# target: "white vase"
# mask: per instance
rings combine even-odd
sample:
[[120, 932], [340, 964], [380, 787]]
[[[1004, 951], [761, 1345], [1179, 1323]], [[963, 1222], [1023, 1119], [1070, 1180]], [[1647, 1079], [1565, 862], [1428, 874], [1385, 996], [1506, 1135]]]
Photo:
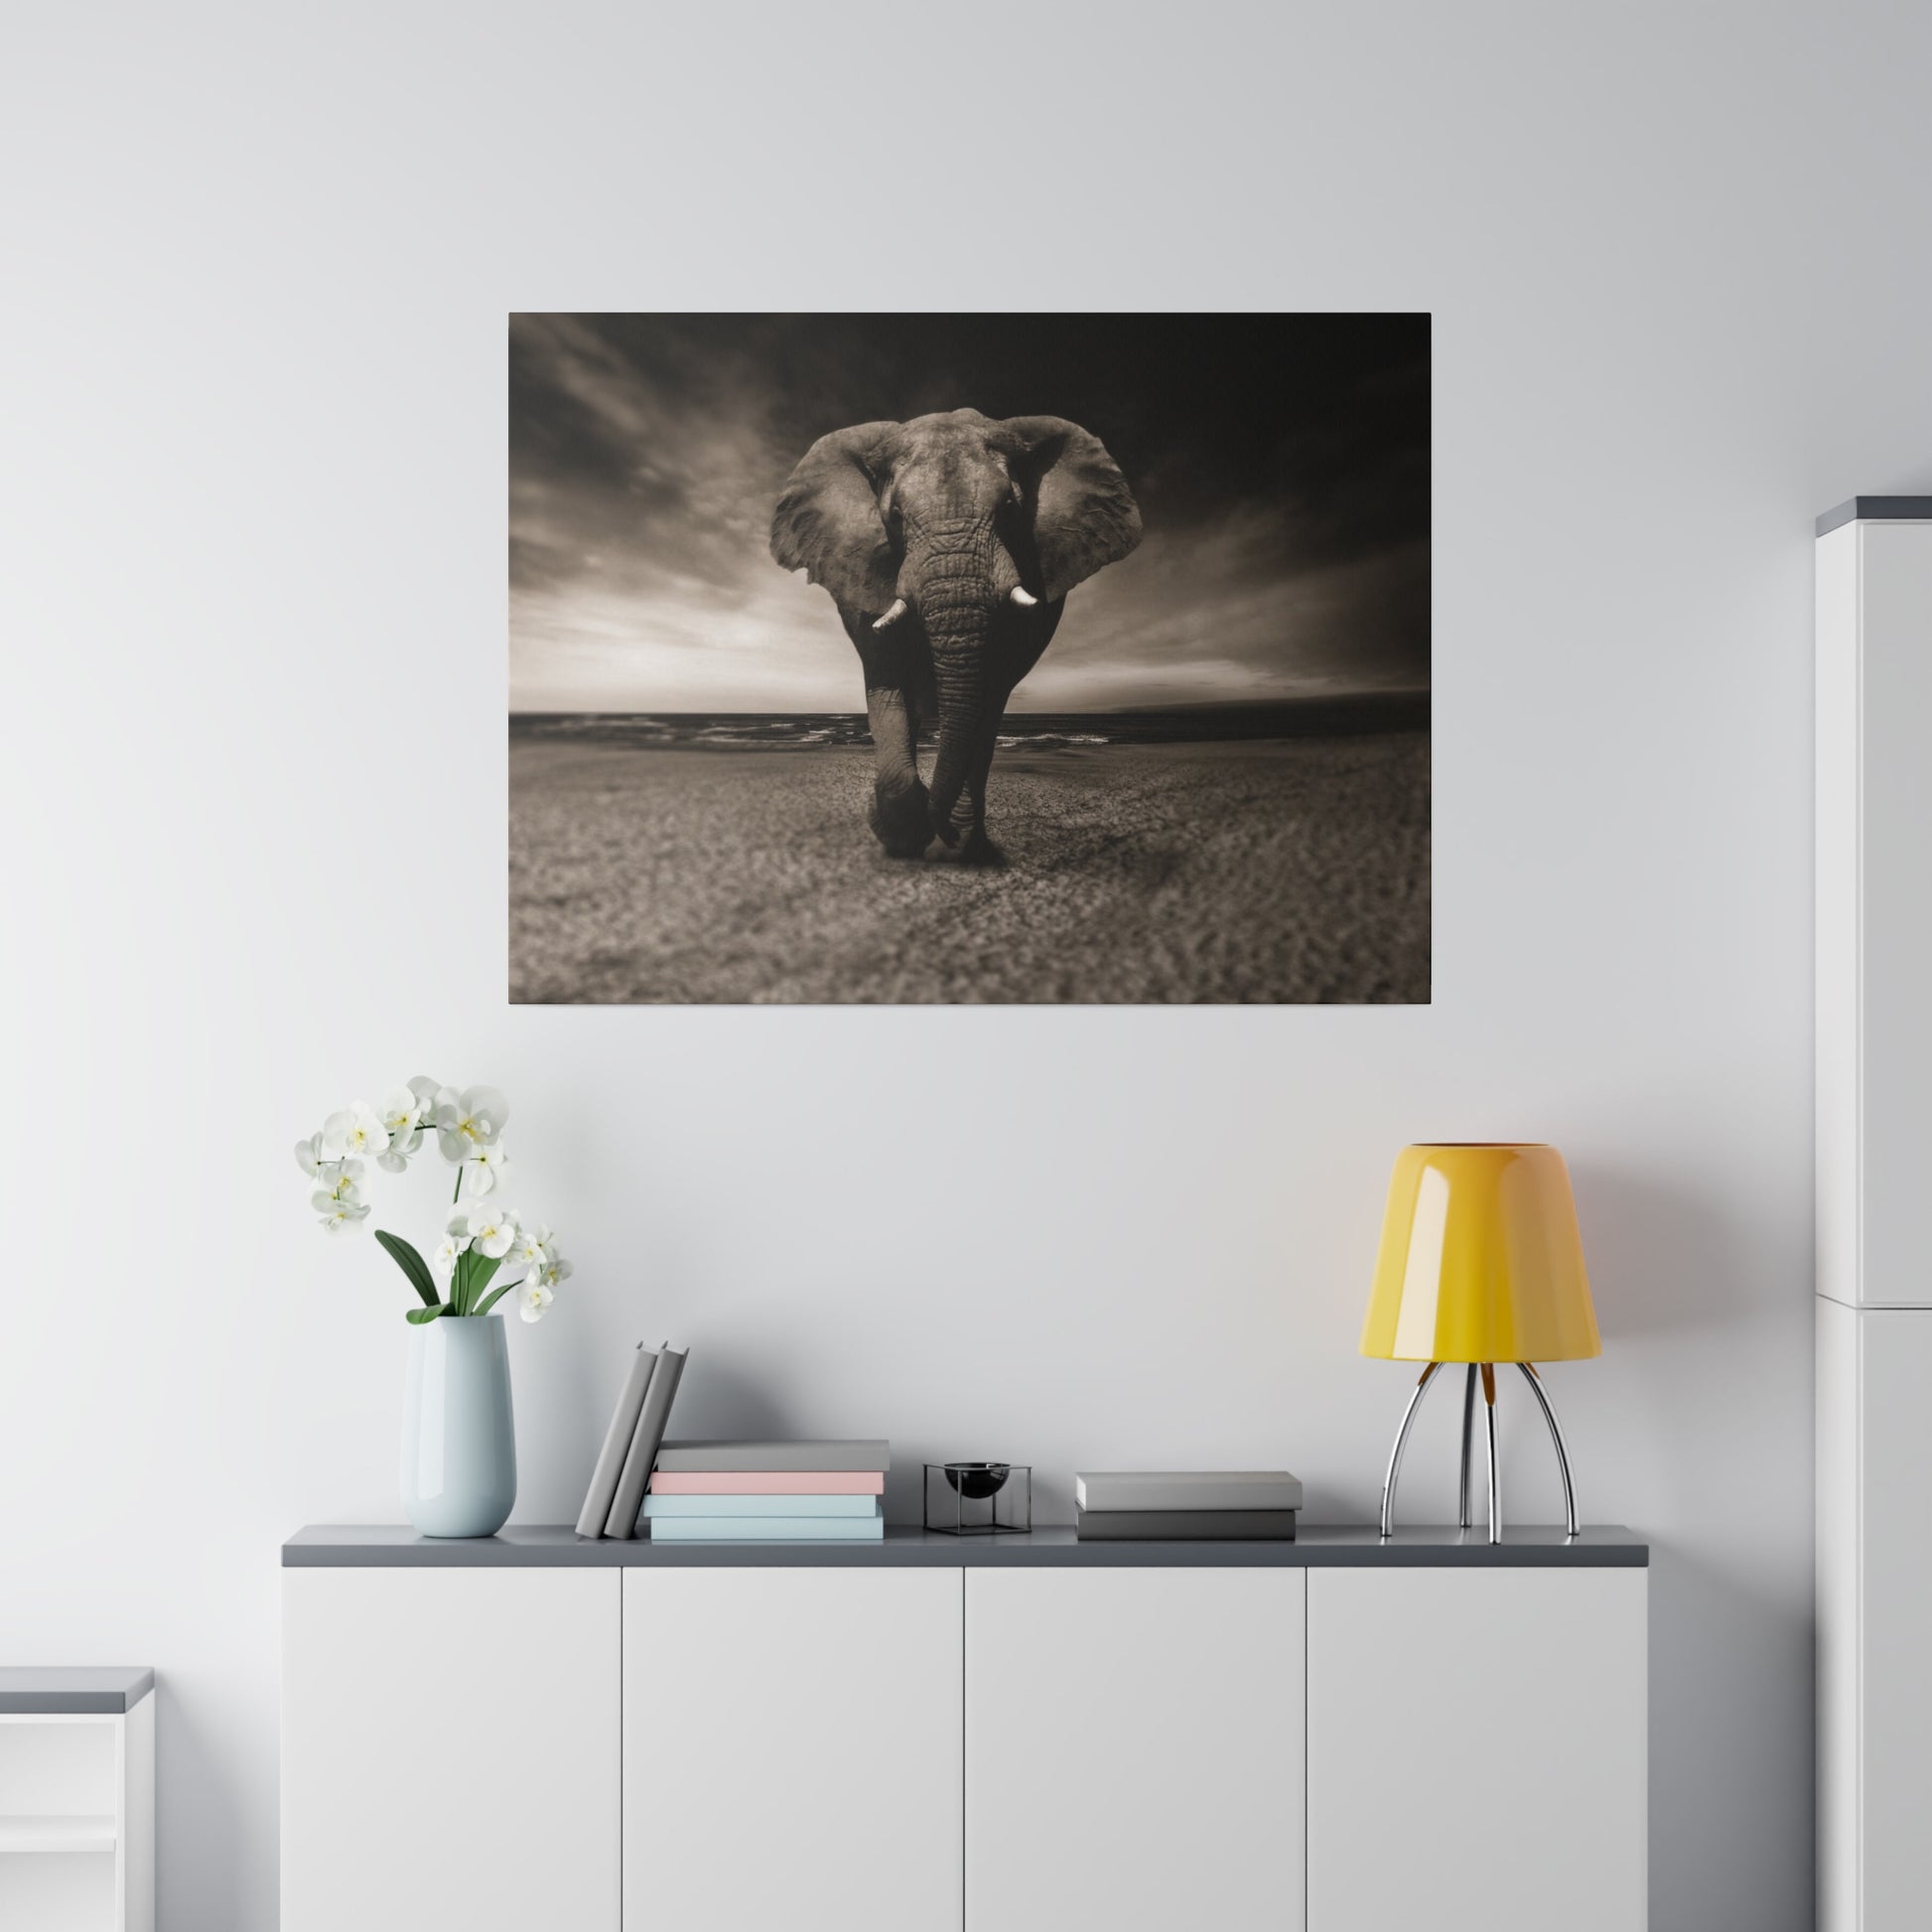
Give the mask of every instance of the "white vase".
[[424, 1535], [455, 1538], [490, 1536], [500, 1529], [513, 1507], [517, 1484], [506, 1334], [501, 1316], [447, 1316], [410, 1328], [400, 1471], [402, 1501], [409, 1520]]

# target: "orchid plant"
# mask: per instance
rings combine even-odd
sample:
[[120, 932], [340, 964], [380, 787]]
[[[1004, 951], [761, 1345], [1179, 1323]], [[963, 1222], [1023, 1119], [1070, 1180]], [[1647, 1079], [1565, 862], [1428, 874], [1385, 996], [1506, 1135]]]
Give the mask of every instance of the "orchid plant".
[[[403, 1173], [432, 1131], [441, 1157], [456, 1169], [453, 1212], [431, 1265], [409, 1241], [378, 1228], [373, 1236], [397, 1264], [424, 1306], [407, 1311], [407, 1320], [420, 1325], [443, 1316], [487, 1316], [506, 1294], [515, 1293], [521, 1318], [534, 1323], [552, 1305], [555, 1290], [572, 1272], [547, 1227], [525, 1223], [505, 1201], [512, 1174], [500, 1142], [508, 1105], [499, 1091], [480, 1085], [458, 1091], [421, 1075], [389, 1092], [377, 1110], [361, 1100], [329, 1116], [320, 1132], [295, 1146], [296, 1162], [315, 1186], [311, 1198], [323, 1228], [333, 1235], [358, 1230], [372, 1212], [361, 1193], [369, 1160], [386, 1172]], [[516, 1281], [491, 1286], [505, 1260], [525, 1269]]]

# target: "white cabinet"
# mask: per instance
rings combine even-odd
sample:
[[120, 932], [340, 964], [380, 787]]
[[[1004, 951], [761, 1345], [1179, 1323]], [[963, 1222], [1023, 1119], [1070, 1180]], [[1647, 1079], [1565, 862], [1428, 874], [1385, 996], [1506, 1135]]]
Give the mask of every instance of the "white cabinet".
[[1061, 1932], [1084, 1925], [1120, 1932], [1169, 1932], [1191, 1925], [1227, 1932], [1294, 1932], [1303, 1925], [1304, 1621], [1306, 1572], [1293, 1569], [1062, 1568], [966, 1572], [965, 1932]]
[[961, 1571], [937, 1568], [689, 1568], [624, 1571], [623, 1924], [633, 1932], [959, 1932], [961, 1869]]
[[340, 1569], [285, 1570], [282, 1736], [282, 1932], [423, 1932], [426, 1927], [461, 1927], [464, 1932], [618, 1931], [620, 1920], [621, 1574], [614, 1569]]
[[[154, 1698], [144, 1691], [121, 1712], [0, 1709], [0, 1926], [38, 1932], [152, 1932], [155, 1925], [154, 1817]], [[40, 1691], [25, 1701], [44, 1704], [56, 1699]], [[16, 1672], [17, 1679], [58, 1673]]]
[[1386, 1932], [1420, 1926], [1450, 1932], [1641, 1932], [1646, 1923], [1646, 1571], [1495, 1569], [1334, 1569], [1310, 1572], [1308, 1610], [1308, 1932]]
[[1644, 1909], [1646, 1551], [1621, 1530], [1514, 1531], [1500, 1550], [1455, 1533], [1311, 1528], [1285, 1545], [1082, 1545], [1064, 1528], [994, 1543], [899, 1531], [867, 1548], [591, 1543], [560, 1527], [519, 1529], [467, 1546], [427, 1543], [404, 1531], [306, 1531], [284, 1554], [283, 1932], [1640, 1932]]
[[[1932, 1306], [1923, 1203], [1932, 1174], [1932, 520], [1848, 520], [1818, 541], [1816, 588], [1817, 1202], [1818, 1292], [1850, 1306]], [[1918, 512], [1932, 519], [1932, 498]]]
[[1818, 1897], [1821, 1932], [1914, 1932], [1926, 1923], [1932, 1874], [1932, 1681], [1923, 1634], [1932, 1582], [1932, 1278], [1923, 1234], [1932, 1145], [1932, 498], [1862, 499], [1821, 521], [1816, 556], [1817, 1331]]

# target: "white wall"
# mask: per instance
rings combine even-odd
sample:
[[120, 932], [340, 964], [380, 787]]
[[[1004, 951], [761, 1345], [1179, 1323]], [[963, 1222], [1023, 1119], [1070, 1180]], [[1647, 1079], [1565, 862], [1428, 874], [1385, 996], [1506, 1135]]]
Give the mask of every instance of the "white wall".
[[[0, 1325], [0, 1659], [152, 1661], [161, 1671], [162, 1913], [168, 1932], [261, 1932], [275, 1917], [278, 1542], [304, 1520], [393, 1520], [405, 1294], [381, 1255], [315, 1234], [286, 1149], [330, 1104], [419, 1070], [505, 1087], [529, 1196], [566, 1236], [580, 1270], [547, 1325], [513, 1333], [525, 1520], [571, 1515], [625, 1344], [666, 1333], [694, 1344], [683, 1426], [890, 1433], [904, 1471], [937, 1451], [1033, 1459], [1045, 1517], [1066, 1516], [1073, 1465], [1290, 1462], [1321, 1519], [1366, 1517], [1408, 1375], [1354, 1353], [1388, 1163], [1416, 1137], [1548, 1137], [1572, 1159], [1605, 1338], [1604, 1358], [1554, 1372], [1587, 1512], [1654, 1539], [1653, 1922], [1660, 1932], [1781, 1932], [1810, 1922], [1809, 587], [1813, 512], [1853, 492], [1932, 488], [1926, 17], [1897, 9], [1192, 6], [1133, 21], [1124, 8], [1001, 9], [947, 48], [953, 9], [603, 10], [63, 10], [10, 16], [0, 68], [0, 630], [7, 644], [7, 1308]], [[504, 1006], [504, 313], [511, 307], [1428, 308], [1437, 317], [1437, 1002], [1409, 1011], [544, 1011]], [[1549, 1520], [1555, 1479], [1520, 1403], [1506, 1420], [1511, 1507]], [[1445, 1515], [1454, 1403], [1411, 1452], [1407, 1512]], [[424, 1231], [437, 1217], [428, 1180], [388, 1184]], [[982, 1149], [979, 1175], [941, 1173], [925, 1147]]]

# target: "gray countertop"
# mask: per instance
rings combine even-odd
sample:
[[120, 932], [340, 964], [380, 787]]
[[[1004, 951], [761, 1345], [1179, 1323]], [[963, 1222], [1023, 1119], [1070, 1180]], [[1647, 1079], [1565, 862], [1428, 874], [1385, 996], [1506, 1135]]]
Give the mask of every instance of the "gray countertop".
[[1649, 1547], [1620, 1526], [1587, 1527], [1572, 1541], [1559, 1526], [1508, 1527], [1502, 1544], [1490, 1545], [1482, 1529], [1403, 1528], [1385, 1545], [1373, 1526], [1304, 1526], [1295, 1541], [1215, 1542], [1079, 1542], [1071, 1527], [1040, 1527], [1028, 1534], [960, 1537], [889, 1525], [884, 1543], [798, 1543], [752, 1541], [660, 1544], [579, 1538], [570, 1526], [510, 1526], [493, 1537], [469, 1540], [430, 1539], [405, 1526], [311, 1526], [300, 1531], [281, 1548], [284, 1568], [752, 1567], [895, 1568], [1173, 1567], [1592, 1568], [1648, 1566]]
[[1851, 521], [1932, 520], [1932, 496], [1863, 496], [1850, 499], [1818, 517], [1815, 526], [1816, 534], [1821, 537]]
[[123, 1715], [154, 1689], [154, 1673], [149, 1667], [0, 1667], [0, 1715]]

